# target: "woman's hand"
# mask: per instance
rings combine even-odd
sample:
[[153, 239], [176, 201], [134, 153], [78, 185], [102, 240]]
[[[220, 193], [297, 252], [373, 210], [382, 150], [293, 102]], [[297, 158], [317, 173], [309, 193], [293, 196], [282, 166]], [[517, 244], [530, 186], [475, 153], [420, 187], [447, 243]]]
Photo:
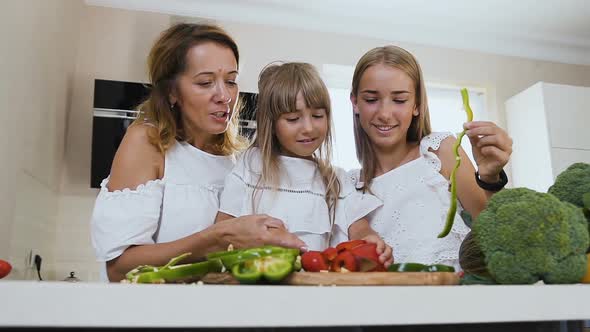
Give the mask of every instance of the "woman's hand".
[[464, 129], [466, 129], [466, 134], [469, 138], [472, 146], [474, 159], [477, 165], [480, 179], [485, 182], [490, 183], [495, 183], [500, 180], [499, 175], [502, 170], [509, 160], [512, 150], [512, 140], [507, 132], [492, 122], [486, 121], [473, 121], [464, 124]]
[[216, 224], [226, 228], [224, 234], [224, 240], [231, 244], [236, 248], [246, 248], [267, 245], [274, 245], [299, 249], [305, 251], [307, 250], [307, 245], [295, 235], [287, 231], [282, 221], [267, 215], [248, 215], [232, 219], [221, 221]]
[[383, 241], [383, 239], [376, 234], [369, 234], [361, 239], [369, 243], [375, 243], [377, 252], [379, 256], [379, 261], [384, 264], [385, 268], [392, 264], [394, 259], [392, 253], [392, 248]]

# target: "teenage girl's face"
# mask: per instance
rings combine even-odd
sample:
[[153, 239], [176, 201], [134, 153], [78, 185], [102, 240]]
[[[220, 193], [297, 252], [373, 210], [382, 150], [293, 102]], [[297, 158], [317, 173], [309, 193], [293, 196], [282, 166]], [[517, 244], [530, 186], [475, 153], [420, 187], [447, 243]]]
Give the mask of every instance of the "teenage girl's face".
[[351, 96], [354, 112], [358, 113], [361, 126], [374, 146], [378, 149], [387, 149], [406, 142], [407, 133], [413, 117], [419, 114], [416, 108], [414, 82], [406, 73], [399, 69], [382, 64], [377, 64], [368, 68], [361, 77], [357, 96]]
[[275, 122], [275, 133], [280, 144], [282, 154], [293, 157], [310, 158], [313, 154], [321, 145], [326, 137], [328, 129], [328, 120], [326, 110], [322, 108], [311, 108], [306, 104], [301, 92], [299, 92], [296, 101], [296, 111], [282, 114]]
[[238, 94], [238, 86], [236, 82], [238, 74], [236, 58], [230, 48], [211, 42], [205, 42], [192, 47], [186, 55], [187, 65], [186, 71], [178, 77], [176, 93], [172, 95], [171, 102], [176, 103], [180, 108], [183, 120], [190, 128], [195, 140], [205, 142], [213, 137], [226, 131], [232, 115]]

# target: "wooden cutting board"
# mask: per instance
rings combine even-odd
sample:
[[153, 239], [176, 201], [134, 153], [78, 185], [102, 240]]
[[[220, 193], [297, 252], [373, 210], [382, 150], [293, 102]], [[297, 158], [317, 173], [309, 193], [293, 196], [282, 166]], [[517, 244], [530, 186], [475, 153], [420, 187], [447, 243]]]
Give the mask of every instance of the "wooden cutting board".
[[[455, 285], [459, 284], [459, 278], [457, 274], [449, 272], [365, 272], [343, 273], [327, 272], [329, 273], [315, 272], [294, 272], [282, 282], [283, 284], [294, 285], [321, 285], [325, 286], [336, 285], [344, 286], [379, 285]], [[210, 273], [202, 278], [202, 281], [207, 284], [240, 284], [230, 273]]]

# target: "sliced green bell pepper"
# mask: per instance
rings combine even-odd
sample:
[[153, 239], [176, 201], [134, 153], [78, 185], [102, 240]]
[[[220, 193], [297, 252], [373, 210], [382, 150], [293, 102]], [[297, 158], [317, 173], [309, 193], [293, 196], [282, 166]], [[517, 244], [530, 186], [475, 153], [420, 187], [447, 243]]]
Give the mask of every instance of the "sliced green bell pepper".
[[173, 258], [165, 265], [160, 267], [156, 267], [147, 265], [141, 266], [132, 270], [126, 274], [126, 279], [133, 283], [166, 283], [187, 281], [197, 279], [210, 272], [221, 272], [222, 268], [222, 264], [217, 260], [188, 264], [177, 265], [181, 260], [187, 257], [191, 253], [186, 253]]
[[389, 266], [388, 271], [391, 272], [455, 272], [454, 267], [446, 265], [440, 264], [427, 265], [418, 263], [397, 263]]
[[452, 266], [445, 265], [441, 264], [433, 264], [435, 265], [431, 265], [427, 266], [425, 270], [422, 271], [426, 272], [455, 272], [455, 268]]
[[389, 266], [388, 269], [389, 272], [419, 272], [426, 268], [426, 265], [418, 263], [397, 263]]
[[277, 256], [270, 256], [265, 258], [263, 277], [270, 282], [279, 282], [289, 275], [293, 270], [293, 263], [294, 259], [275, 257]]
[[[451, 194], [450, 205], [448, 210], [444, 229], [441, 232], [438, 236], [438, 238], [444, 238], [449, 234], [452, 228], [457, 208], [456, 173], [461, 163], [461, 159], [459, 151], [462, 139], [465, 134], [466, 130], [463, 130], [458, 136], [454, 144], [453, 149], [455, 156], [455, 164], [450, 176], [451, 186], [450, 190]], [[464, 107], [467, 117], [467, 122], [471, 122], [473, 119], [473, 113], [469, 103], [469, 97], [467, 89], [461, 89], [461, 94]]]
[[231, 270], [232, 274], [240, 283], [247, 284], [254, 284], [263, 278], [268, 281], [274, 283], [279, 282], [289, 275], [293, 271], [294, 263], [297, 259], [293, 256], [288, 254], [283, 254], [281, 255], [265, 256], [265, 257], [248, 260], [246, 260], [234, 265]]
[[237, 264], [233, 266], [231, 270], [232, 274], [240, 283], [247, 284], [255, 284], [262, 276], [263, 272], [261, 259], [251, 259], [253, 260], [244, 261]]
[[299, 249], [286, 248], [275, 246], [261, 246], [263, 247], [258, 247], [241, 250], [218, 252], [210, 254], [206, 257], [209, 261], [214, 260], [220, 260], [227, 270], [231, 270], [234, 265], [250, 260], [267, 256], [288, 255], [295, 257], [299, 255]]

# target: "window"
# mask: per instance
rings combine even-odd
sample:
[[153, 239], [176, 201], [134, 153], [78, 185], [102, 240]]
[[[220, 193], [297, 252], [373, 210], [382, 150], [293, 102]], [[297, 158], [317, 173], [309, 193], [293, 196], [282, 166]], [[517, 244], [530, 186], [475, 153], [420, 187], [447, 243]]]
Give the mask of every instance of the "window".
[[[348, 170], [360, 167], [356, 157], [354, 141], [352, 107], [349, 99], [353, 67], [336, 65], [324, 65], [322, 73], [330, 94], [331, 99], [334, 142], [333, 151], [333, 164]], [[466, 120], [466, 115], [463, 109], [460, 92], [461, 86], [430, 84], [427, 81], [426, 86], [432, 130], [434, 132], [451, 132], [455, 135], [462, 131], [462, 125]], [[471, 107], [474, 113], [474, 119], [487, 120], [487, 114], [485, 110], [485, 91], [481, 89], [468, 87]], [[470, 141], [465, 137], [462, 141], [462, 146], [474, 165]]]

